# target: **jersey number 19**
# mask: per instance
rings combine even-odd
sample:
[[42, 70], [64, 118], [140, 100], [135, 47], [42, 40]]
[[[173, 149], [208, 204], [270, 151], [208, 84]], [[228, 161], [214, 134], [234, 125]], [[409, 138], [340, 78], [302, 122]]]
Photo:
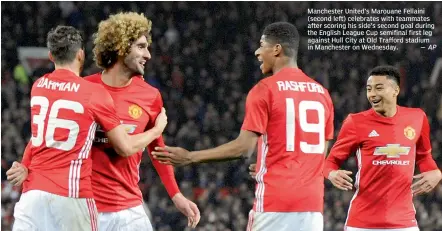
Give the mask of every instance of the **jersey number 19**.
[[[299, 146], [302, 152], [306, 154], [324, 154], [325, 144], [325, 110], [323, 104], [317, 101], [300, 101], [298, 107], [295, 107], [295, 102], [293, 98], [286, 98], [286, 150], [291, 152], [295, 151], [295, 122], [296, 112], [295, 108], [299, 109], [298, 110], [298, 115], [299, 127], [302, 132], [311, 133], [317, 133], [319, 137], [319, 143], [315, 144], [311, 144], [304, 141], [300, 141]], [[307, 120], [307, 110], [312, 110], [317, 112], [319, 118], [317, 123], [309, 123]]]

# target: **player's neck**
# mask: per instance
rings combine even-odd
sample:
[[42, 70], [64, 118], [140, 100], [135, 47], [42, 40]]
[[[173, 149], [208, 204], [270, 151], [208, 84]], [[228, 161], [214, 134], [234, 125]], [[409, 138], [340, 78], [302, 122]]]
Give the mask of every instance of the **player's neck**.
[[273, 74], [275, 74], [284, 68], [298, 68], [298, 66], [295, 60], [287, 57], [283, 57], [285, 58], [281, 58], [277, 60], [276, 60], [275, 64], [272, 70], [273, 72]]
[[384, 117], [388, 117], [387, 118], [395, 116], [397, 112], [397, 105], [394, 105], [394, 106], [389, 109], [390, 110], [385, 110], [385, 112], [384, 113], [380, 113], [376, 112], [378, 114]]
[[132, 79], [130, 73], [129, 73], [123, 69], [120, 65], [116, 64], [114, 66], [110, 68], [103, 71], [102, 76], [102, 81], [107, 85], [113, 87], [123, 87], [127, 86], [131, 83]]
[[54, 64], [55, 68], [55, 70], [57, 70], [62, 69], [67, 70], [72, 72], [78, 76], [80, 76], [80, 71], [79, 69], [81, 68], [76, 67], [75, 64], [64, 64], [62, 65], [58, 64]]

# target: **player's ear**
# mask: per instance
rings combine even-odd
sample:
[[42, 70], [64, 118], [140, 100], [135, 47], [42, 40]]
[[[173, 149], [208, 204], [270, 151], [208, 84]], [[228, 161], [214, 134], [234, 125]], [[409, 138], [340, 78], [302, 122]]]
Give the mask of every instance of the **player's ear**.
[[399, 95], [400, 91], [400, 87], [396, 85], [394, 88], [394, 91], [393, 96], [396, 97]]
[[275, 57], [279, 56], [282, 52], [282, 48], [281, 44], [276, 44], [273, 49], [273, 53]]
[[49, 50], [48, 52], [48, 56], [50, 61], [53, 62], [54, 62], [54, 59], [52, 54]]
[[76, 56], [77, 60], [79, 60], [81, 63], [84, 59], [85, 61], [85, 53], [83, 49], [79, 49], [76, 55], [77, 57]]
[[395, 96], [397, 97], [400, 93], [400, 88], [398, 85], [397, 88], [395, 90]]

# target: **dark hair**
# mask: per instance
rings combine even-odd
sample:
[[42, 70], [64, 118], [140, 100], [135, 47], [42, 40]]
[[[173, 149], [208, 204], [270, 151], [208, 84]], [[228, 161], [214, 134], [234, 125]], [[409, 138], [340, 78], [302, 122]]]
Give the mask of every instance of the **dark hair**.
[[71, 26], [58, 26], [50, 30], [47, 35], [47, 46], [51, 53], [54, 59], [54, 62], [58, 64], [65, 64], [74, 61], [76, 54], [80, 48], [81, 50], [83, 46], [83, 39], [80, 31]]
[[389, 79], [393, 80], [394, 81], [399, 85], [400, 85], [400, 73], [398, 69], [393, 66], [377, 66], [370, 71], [369, 76], [385, 76]]
[[300, 37], [297, 28], [293, 24], [286, 22], [276, 22], [267, 26], [264, 30], [263, 35], [265, 35], [267, 40], [271, 43], [276, 44], [281, 44], [285, 55], [292, 58], [296, 59], [297, 57], [298, 50]]

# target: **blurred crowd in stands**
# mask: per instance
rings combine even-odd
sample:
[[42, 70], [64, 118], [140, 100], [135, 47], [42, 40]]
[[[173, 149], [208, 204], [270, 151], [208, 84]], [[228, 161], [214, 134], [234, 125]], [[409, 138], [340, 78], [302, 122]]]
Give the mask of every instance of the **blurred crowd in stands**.
[[[375, 66], [385, 64], [397, 66], [402, 74], [400, 104], [405, 106], [420, 107], [427, 113], [431, 126], [433, 156], [442, 168], [442, 91], [441, 80], [432, 85], [429, 79], [438, 57], [442, 57], [440, 50], [442, 46], [442, 2], [211, 2], [64, 2], [2, 2], [1, 13], [2, 20], [1, 85], [1, 114], [2, 230], [10, 230], [13, 219], [13, 208], [20, 195], [20, 188], [11, 186], [6, 180], [5, 172], [15, 160], [20, 160], [25, 146], [30, 137], [29, 94], [33, 81], [53, 68], [49, 63], [27, 72], [18, 56], [17, 48], [30, 46], [45, 47], [46, 33], [53, 27], [61, 24], [75, 26], [85, 34], [87, 58], [82, 76], [99, 72], [92, 59], [92, 36], [99, 22], [113, 13], [124, 11], [142, 12], [153, 21], [152, 61], [148, 62], [145, 80], [160, 89], [168, 115], [169, 123], [164, 134], [167, 145], [178, 145], [191, 150], [205, 149], [225, 143], [238, 135], [244, 114], [245, 96], [252, 86], [263, 77], [254, 53], [265, 25], [277, 21], [289, 21], [296, 25], [302, 36], [298, 64], [303, 71], [326, 86], [331, 93], [335, 107], [335, 135], [339, 132], [342, 121], [348, 114], [369, 108], [365, 91], [365, 83], [368, 71]], [[439, 46], [438, 52], [420, 48], [420, 44], [398, 44], [400, 50], [395, 52], [381, 51], [307, 51], [307, 8], [426, 8], [425, 14], [436, 25], [430, 42]], [[255, 156], [248, 160], [183, 167], [176, 168], [176, 177], [184, 195], [196, 201], [202, 213], [202, 219], [196, 230], [205, 231], [234, 231], [245, 230], [254, 195], [254, 182], [247, 173], [248, 164], [253, 163]], [[152, 215], [152, 223], [157, 231], [186, 230], [187, 219], [174, 208], [146, 154], [141, 167], [140, 186]], [[432, 193], [414, 199], [421, 231], [442, 231], [442, 187], [440, 183]], [[336, 189], [327, 180], [325, 199], [325, 231], [342, 231], [346, 214], [353, 192], [343, 192]], [[353, 158], [346, 163], [346, 168], [355, 172], [356, 164]]]

